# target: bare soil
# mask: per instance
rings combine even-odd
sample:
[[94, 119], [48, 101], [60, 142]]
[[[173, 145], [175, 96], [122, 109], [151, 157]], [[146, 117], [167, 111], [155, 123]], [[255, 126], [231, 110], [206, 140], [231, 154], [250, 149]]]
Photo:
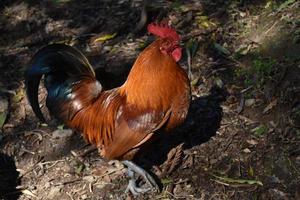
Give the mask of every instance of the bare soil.
[[[145, 24], [141, 21], [143, 2], [138, 0], [98, 1], [53, 0], [41, 1], [9, 1], [5, 0], [0, 3], [0, 36], [0, 176], [0, 199], [200, 199], [252, 199], [274, 200], [289, 199], [300, 199], [300, 24], [300, 4], [296, 1], [158, 1], [148, 2], [146, 9], [147, 22], [168, 17], [182, 36], [185, 54], [180, 64], [190, 75], [193, 99], [186, 122], [171, 133], [162, 137], [136, 158], [136, 162], [153, 174], [161, 184], [161, 192], [150, 192], [136, 198], [125, 192], [128, 181], [125, 168], [119, 161], [105, 161], [81, 138], [80, 134], [68, 129], [47, 114], [47, 108], [43, 107], [48, 119], [48, 124], [41, 124], [34, 115], [25, 96], [23, 75], [27, 64], [34, 53], [43, 46], [55, 42], [63, 42], [77, 47], [90, 59], [103, 86], [108, 89], [118, 86], [123, 83], [138, 53], [154, 39], [146, 33]], [[45, 103], [45, 90], [41, 87], [41, 106]]]

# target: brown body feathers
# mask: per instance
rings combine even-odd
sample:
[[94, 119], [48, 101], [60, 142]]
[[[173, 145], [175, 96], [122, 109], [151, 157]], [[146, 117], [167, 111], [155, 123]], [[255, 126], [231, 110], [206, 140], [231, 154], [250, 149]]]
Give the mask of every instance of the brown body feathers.
[[[188, 110], [190, 98], [190, 93], [189, 82], [186, 74], [171, 57], [163, 54], [159, 51], [160, 44], [164, 42], [163, 39], [159, 39], [142, 52], [134, 64], [126, 82], [119, 88], [103, 92], [96, 99], [93, 103], [78, 112], [73, 119], [68, 122], [68, 125], [83, 132], [85, 137], [88, 141], [97, 145], [103, 157], [110, 159], [119, 159], [128, 158], [127, 154], [132, 155], [130, 151], [133, 151], [149, 139], [158, 130], [162, 127], [169, 129], [174, 127], [183, 122], [186, 116]], [[86, 89], [81, 91], [86, 94]]]
[[[60, 87], [53, 87], [58, 84], [50, 84], [55, 81], [59, 82], [52, 72], [45, 78], [49, 86], [46, 85], [48, 92], [48, 100], [53, 106], [49, 108], [50, 112], [65, 122], [68, 126], [82, 132], [87, 141], [91, 143], [96, 144], [100, 151], [102, 156], [108, 159], [131, 159], [137, 150], [143, 146], [154, 134], [161, 133], [159, 130], [170, 130], [183, 122], [187, 114], [190, 102], [190, 87], [188, 78], [186, 73], [176, 62], [181, 56], [181, 50], [178, 45], [179, 35], [177, 38], [175, 31], [168, 27], [164, 26], [162, 30], [156, 25], [151, 25], [150, 32], [161, 34], [167, 37], [161, 37], [155, 41], [140, 54], [134, 64], [125, 83], [121, 87], [110, 90], [103, 91], [100, 84], [91, 73], [87, 76], [81, 73], [81, 65], [89, 65], [89, 63], [79, 62], [75, 62], [78, 56], [83, 56], [75, 51], [69, 49], [64, 55], [64, 51], [57, 53], [65, 65], [71, 65], [65, 68], [73, 70], [72, 65], [76, 65], [79, 72], [75, 71], [79, 75], [73, 76], [62, 83]], [[49, 70], [40, 69], [36, 70], [36, 66], [39, 61], [37, 58], [28, 71], [29, 77], [36, 77], [38, 73], [47, 74]], [[30, 86], [36, 86], [36, 82], [28, 78], [28, 82], [29, 88], [27, 92], [30, 98], [31, 91], [36, 92], [36, 90], [30, 89]], [[74, 62], [67, 59], [71, 55]], [[168, 37], [168, 31], [171, 31], [171, 37]], [[38, 110], [35, 106], [34, 111]], [[88, 67], [84, 70], [90, 70]]]

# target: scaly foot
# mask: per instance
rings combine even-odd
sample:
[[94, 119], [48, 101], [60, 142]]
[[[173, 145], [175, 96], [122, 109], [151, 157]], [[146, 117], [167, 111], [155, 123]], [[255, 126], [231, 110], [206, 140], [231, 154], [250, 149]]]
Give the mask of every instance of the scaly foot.
[[[130, 191], [134, 196], [138, 196], [136, 195], [142, 194], [154, 189], [158, 191], [159, 191], [159, 186], [151, 175], [143, 169], [134, 163], [126, 160], [121, 162], [128, 167], [128, 176], [131, 178], [127, 187], [126, 192]], [[149, 186], [148, 188], [142, 188], [137, 186], [136, 184], [136, 180], [134, 176], [135, 173], [141, 176]]]

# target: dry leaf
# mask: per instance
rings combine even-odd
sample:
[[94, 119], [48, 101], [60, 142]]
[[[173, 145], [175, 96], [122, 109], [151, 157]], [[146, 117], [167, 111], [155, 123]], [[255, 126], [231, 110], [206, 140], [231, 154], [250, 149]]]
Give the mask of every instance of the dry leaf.
[[23, 194], [31, 196], [37, 198], [37, 196], [29, 190], [27, 189], [21, 191]]
[[183, 143], [179, 145], [171, 150], [168, 154], [166, 162], [165, 161], [162, 171], [162, 175], [160, 176], [165, 177], [163, 176], [170, 174], [181, 162], [183, 157], [183, 153], [182, 146], [183, 148]]
[[255, 145], [259, 143], [255, 140], [253, 139], [250, 140], [246, 140], [247, 143], [251, 145]]
[[263, 115], [264, 114], [268, 112], [276, 106], [278, 101], [277, 100], [276, 98], [275, 100], [274, 100], [269, 104], [268, 105], [263, 111]]
[[5, 98], [0, 97], [0, 129], [2, 128], [5, 123], [7, 117], [8, 111], [8, 100]]

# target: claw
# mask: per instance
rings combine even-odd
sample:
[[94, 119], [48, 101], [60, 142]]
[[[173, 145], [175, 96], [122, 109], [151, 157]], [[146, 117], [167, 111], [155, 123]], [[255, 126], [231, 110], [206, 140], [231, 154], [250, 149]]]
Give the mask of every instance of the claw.
[[131, 179], [130, 178], [129, 183], [125, 191], [126, 193], [130, 191], [134, 196], [138, 196], [139, 194], [143, 194], [151, 190], [151, 188], [143, 188], [137, 187], [135, 181]]
[[[158, 191], [159, 191], [159, 186], [151, 175], [143, 169], [132, 162], [127, 160], [121, 162], [128, 167], [128, 175], [131, 179], [130, 178], [129, 183], [126, 189], [126, 192], [130, 191], [134, 196], [136, 196], [140, 194], [142, 194], [154, 189]], [[134, 176], [135, 173], [141, 176], [149, 186], [148, 188], [142, 188], [137, 186], [136, 183]]]

